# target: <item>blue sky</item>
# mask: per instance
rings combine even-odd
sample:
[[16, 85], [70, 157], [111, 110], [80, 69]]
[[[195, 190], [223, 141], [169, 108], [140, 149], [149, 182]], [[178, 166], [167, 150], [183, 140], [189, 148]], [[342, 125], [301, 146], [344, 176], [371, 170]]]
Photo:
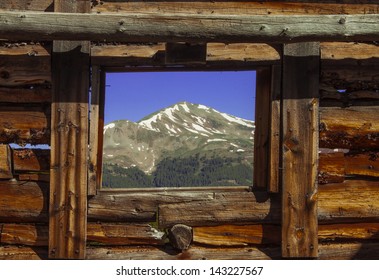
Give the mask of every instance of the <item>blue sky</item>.
[[106, 77], [105, 122], [106, 124], [115, 120], [127, 119], [135, 122], [152, 113], [161, 109], [182, 101], [187, 101], [192, 103], [205, 105], [216, 109], [216, 110], [247, 119], [254, 120], [255, 108], [255, 88], [256, 78], [255, 71], [233, 71], [215, 72], [145, 72], [123, 73], [108, 73]]

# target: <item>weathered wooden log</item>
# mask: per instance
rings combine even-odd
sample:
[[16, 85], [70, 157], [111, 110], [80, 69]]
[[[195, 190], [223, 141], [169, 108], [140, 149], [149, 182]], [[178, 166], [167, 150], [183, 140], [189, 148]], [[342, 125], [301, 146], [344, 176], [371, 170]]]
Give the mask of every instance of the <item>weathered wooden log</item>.
[[48, 144], [50, 141], [50, 107], [14, 107], [9, 106], [5, 107], [0, 107], [0, 142], [5, 143], [14, 143], [23, 144], [27, 143], [36, 144]]
[[[193, 240], [195, 244], [209, 245], [214, 246], [242, 246], [266, 244], [277, 245], [281, 244], [281, 229], [280, 225], [262, 224], [258, 225], [226, 225], [211, 227], [193, 227]], [[347, 240], [354, 240], [358, 241], [367, 240], [379, 240], [379, 223], [353, 223], [351, 224], [320, 224], [318, 230], [318, 237], [319, 241], [330, 241], [328, 242]]]
[[379, 106], [379, 96], [378, 92], [374, 91], [365, 90], [361, 90], [350, 92], [340, 92], [333, 88], [329, 88], [320, 90], [320, 107], [341, 107], [346, 108], [344, 107], [359, 106]]
[[11, 223], [17, 222], [26, 223], [30, 222], [43, 223], [47, 222], [48, 216], [48, 192], [49, 186], [45, 183], [35, 182], [15, 181], [0, 181], [0, 222]]
[[20, 181], [35, 181], [46, 182], [50, 182], [50, 174], [48, 173], [23, 173], [21, 174], [17, 174], [19, 182]]
[[319, 182], [323, 184], [343, 182], [346, 177], [360, 176], [373, 177], [379, 177], [379, 152], [354, 152], [344, 153], [340, 152], [334, 153], [321, 153], [319, 163], [319, 174], [318, 178]]
[[89, 199], [88, 212], [88, 217], [90, 221], [120, 222], [136, 222], [143, 221], [155, 222], [157, 209], [160, 204], [187, 202], [210, 200], [224, 196], [239, 196], [241, 191], [244, 194], [250, 190], [246, 187], [236, 187], [228, 190], [223, 188], [211, 190], [198, 188], [185, 190], [165, 189], [164, 190], [156, 189], [142, 193], [113, 191], [109, 191], [103, 190], [97, 195]]
[[[182, 203], [163, 204], [159, 205], [159, 228], [168, 228], [178, 223], [182, 223], [191, 226], [204, 226], [226, 224], [234, 224], [275, 223], [279, 224], [280, 218], [280, 209], [279, 202], [274, 198], [263, 200], [256, 199], [257, 197], [266, 195], [263, 193], [241, 193], [241, 196], [229, 197], [224, 197], [219, 199]], [[350, 180], [339, 184], [331, 184], [319, 186], [318, 198], [319, 202], [318, 207], [318, 219], [319, 223], [331, 223], [340, 221], [349, 222], [377, 221], [379, 213], [379, 196], [378, 181], [354, 180]], [[176, 216], [171, 214], [176, 212]]]
[[9, 146], [10, 145], [4, 145], [0, 144], [0, 179], [9, 179], [13, 178], [12, 169], [11, 154], [11, 150]]
[[87, 241], [89, 244], [104, 245], [136, 245], [140, 244], [143, 245], [164, 244], [165, 238], [165, 233], [154, 228], [148, 224], [109, 224], [89, 223], [87, 227]]
[[[202, 260], [206, 259], [223, 260], [244, 260], [259, 259], [263, 260], [270, 259], [281, 259], [280, 247], [264, 247], [224, 248], [210, 248], [206, 247], [192, 246], [184, 252], [179, 253], [171, 248], [159, 247], [135, 247], [127, 246], [125, 247], [87, 247], [87, 259], [92, 260], [181, 260], [185, 259], [190, 260]], [[319, 259], [324, 260], [374, 259], [379, 259], [379, 243], [375, 242], [367, 243], [328, 243], [319, 245]], [[0, 260], [34, 260], [47, 259], [48, 247], [30, 247], [8, 246], [0, 246]]]
[[32, 224], [0, 224], [0, 245], [8, 244], [15, 245], [40, 246], [48, 246], [48, 226], [39, 224], [36, 225]]
[[369, 107], [334, 108], [320, 107], [320, 148], [335, 148], [358, 149], [377, 149], [379, 144], [379, 124], [377, 121], [379, 117], [379, 111], [376, 105]]
[[49, 55], [45, 57], [23, 56], [18, 56], [0, 55], [0, 86], [18, 86], [39, 85], [41, 84], [50, 85], [51, 81], [51, 64]]
[[[92, 245], [100, 246], [105, 245], [160, 245], [164, 244], [165, 238], [165, 233], [157, 230], [148, 224], [109, 224], [89, 223], [87, 229], [87, 242]], [[39, 246], [48, 246], [48, 226], [41, 224], [0, 224], [0, 245], [16, 245]]]
[[170, 13], [199, 14], [233, 14], [256, 15], [296, 14], [362, 14], [375, 13], [378, 9], [378, 5], [367, 1], [363, 2], [359, 1], [360, 5], [356, 5], [356, 1], [348, 1], [344, 0], [343, 3], [335, 1], [329, 1], [320, 3], [312, 1], [299, 1], [293, 0], [289, 3], [283, 1], [279, 2], [275, 1], [262, 1], [258, 2], [254, 1], [195, 1], [191, 2], [177, 1], [152, 1], [146, 2], [122, 1], [106, 1], [96, 0], [91, 12], [104, 13], [116, 12], [157, 13], [164, 11]]
[[13, 58], [29, 60], [28, 56], [29, 57], [46, 57], [50, 56], [51, 51], [51, 47], [47, 42], [42, 45], [40, 43], [28, 42], [14, 42], [2, 41], [0, 44], [0, 56], [12, 56]]
[[176, 249], [183, 251], [187, 249], [188, 249], [191, 244], [193, 237], [192, 228], [183, 224], [176, 224], [169, 230], [169, 234], [168, 237], [172, 246]]
[[46, 247], [30, 247], [8, 246], [0, 246], [0, 260], [46, 260], [48, 256], [48, 248]]
[[[251, 224], [258, 223], [267, 224], [280, 224], [280, 207], [278, 201], [274, 198], [270, 200], [265, 192], [250, 193], [246, 191], [224, 192], [205, 192], [198, 191], [186, 192], [171, 191], [167, 190], [161, 193], [150, 193], [143, 194], [102, 192], [89, 201], [89, 207], [88, 220], [93, 221], [118, 222], [133, 222], [137, 221], [152, 222], [156, 221], [156, 211], [159, 206], [159, 227], [168, 228], [176, 224], [181, 223], [191, 226], [204, 226], [228, 224]], [[320, 224], [342, 222], [374, 222], [378, 220], [379, 212], [379, 196], [378, 181], [360, 180], [347, 180], [342, 183], [323, 185], [319, 187], [319, 196], [318, 219]], [[48, 188], [46, 184], [31, 182], [20, 182], [0, 181], [0, 222], [46, 222], [46, 203]]]
[[319, 245], [319, 259], [324, 260], [353, 260], [357, 259], [366, 260], [377, 260], [379, 257], [379, 243], [373, 243], [328, 243]]
[[121, 259], [126, 260], [208, 260], [206, 259], [215, 260], [260, 259], [276, 259], [280, 258], [280, 248], [276, 247], [258, 248], [254, 247], [234, 248], [212, 248], [193, 246], [181, 253], [169, 246], [163, 247], [154, 247], [150, 246], [140, 247], [133, 247], [129, 246], [127, 247], [87, 247], [87, 259], [110, 260], [117, 260]]
[[14, 171], [18, 173], [28, 171], [50, 171], [50, 150], [40, 149], [12, 149], [13, 157], [13, 167]]
[[[235, 66], [236, 67], [254, 65], [274, 64], [280, 61], [280, 53], [273, 47], [266, 44], [248, 44], [236, 43], [232, 44], [212, 43], [207, 43], [206, 67], [210, 67], [214, 66], [225, 67]], [[118, 66], [122, 67], [126, 65], [142, 65], [165, 66], [165, 44], [159, 44], [140, 45], [142, 44], [112, 45], [93, 45], [91, 51], [91, 59], [93, 64], [97, 64], [105, 66]], [[190, 67], [198, 67], [195, 64]]]
[[166, 13], [148, 14], [137, 14], [133, 13], [117, 14], [98, 14], [23, 12], [0, 12], [0, 37], [12, 40], [66, 40], [152, 42], [178, 42], [182, 41], [201, 42], [260, 42], [265, 43], [269, 42], [276, 43], [308, 41], [375, 41], [379, 38], [378, 14], [362, 15], [248, 15], [213, 15]]
[[3, 103], [51, 103], [51, 89], [42, 87], [22, 88], [10, 88], [0, 87], [0, 102]]
[[275, 222], [279, 223], [281, 215], [280, 204], [278, 198], [270, 200], [269, 196], [265, 192], [257, 193], [249, 192], [251, 193], [241, 193], [237, 196], [233, 196], [229, 197], [225, 195], [217, 199], [198, 201], [183, 203], [163, 204], [159, 205], [158, 219], [160, 228], [168, 228], [176, 224], [181, 223], [191, 226], [203, 226], [207, 225], [232, 224], [270, 223]]
[[[138, 260], [172, 260], [181, 259], [194, 260], [199, 259], [230, 260], [271, 259], [281, 259], [280, 247], [255, 247], [251, 246], [240, 248], [212, 248], [196, 246], [192, 246], [182, 253], [178, 253], [169, 248], [143, 247], [87, 247], [87, 259], [96, 259], [100, 260], [104, 259], [115, 260], [123, 259]], [[379, 255], [379, 242], [370, 242], [368, 243], [328, 243], [319, 245], [319, 255], [318, 259], [325, 260], [330, 260], [334, 259], [338, 260], [361, 259], [378, 259]]]
[[379, 69], [378, 64], [379, 58], [373, 62], [366, 64], [364, 60], [360, 60], [355, 63], [360, 65], [344, 66], [334, 65], [331, 67], [322, 67], [321, 75], [320, 79], [322, 87], [333, 87], [339, 90], [355, 91], [364, 90], [376, 91], [379, 87]]

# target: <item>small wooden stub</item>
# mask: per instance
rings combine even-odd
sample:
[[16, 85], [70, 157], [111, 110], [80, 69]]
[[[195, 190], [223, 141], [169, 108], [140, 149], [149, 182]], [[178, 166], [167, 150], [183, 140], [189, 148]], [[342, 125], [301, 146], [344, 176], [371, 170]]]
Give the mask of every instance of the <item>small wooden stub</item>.
[[169, 234], [169, 238], [170, 242], [174, 248], [181, 250], [185, 250], [188, 249], [193, 239], [192, 228], [188, 226], [181, 224], [175, 224], [170, 230]]

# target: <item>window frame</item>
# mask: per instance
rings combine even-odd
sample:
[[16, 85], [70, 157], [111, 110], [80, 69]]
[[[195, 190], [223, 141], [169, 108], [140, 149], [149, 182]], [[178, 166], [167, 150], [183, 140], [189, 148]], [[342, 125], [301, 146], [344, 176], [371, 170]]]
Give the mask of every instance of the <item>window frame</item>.
[[[91, 91], [90, 110], [89, 154], [88, 177], [88, 195], [92, 196], [102, 193], [121, 193], [125, 192], [140, 193], [155, 193], [171, 191], [175, 192], [180, 191], [184, 192], [201, 191], [241, 191], [250, 190], [252, 186], [195, 187], [161, 188], [125, 188], [105, 189], [101, 188], [102, 178], [103, 136], [105, 92], [105, 73], [126, 72], [143, 72], [196, 71], [200, 72], [211, 71], [256, 71], [256, 110], [254, 146], [254, 187], [266, 188], [268, 192], [279, 193], [279, 173], [280, 103], [281, 82], [280, 75], [280, 61], [269, 61], [264, 63], [251, 61], [245, 59], [225, 65], [220, 63], [219, 65], [195, 62], [191, 63], [168, 63], [164, 61], [157, 64], [152, 61], [139, 64], [134, 62], [124, 63], [117, 60], [110, 60], [105, 63], [101, 60], [97, 63], [92, 61]], [[256, 168], [256, 161], [264, 162], [261, 168]], [[264, 106], [257, 106], [257, 104], [264, 104]]]

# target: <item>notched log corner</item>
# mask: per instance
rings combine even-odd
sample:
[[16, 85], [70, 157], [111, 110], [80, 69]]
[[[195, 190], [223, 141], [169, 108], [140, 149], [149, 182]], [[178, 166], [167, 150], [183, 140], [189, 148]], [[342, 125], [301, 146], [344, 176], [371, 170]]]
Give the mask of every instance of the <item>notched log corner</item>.
[[190, 245], [193, 239], [193, 233], [192, 228], [186, 225], [180, 224], [175, 224], [169, 231], [169, 235], [168, 235], [171, 245], [176, 249], [183, 251], [189, 248]]

